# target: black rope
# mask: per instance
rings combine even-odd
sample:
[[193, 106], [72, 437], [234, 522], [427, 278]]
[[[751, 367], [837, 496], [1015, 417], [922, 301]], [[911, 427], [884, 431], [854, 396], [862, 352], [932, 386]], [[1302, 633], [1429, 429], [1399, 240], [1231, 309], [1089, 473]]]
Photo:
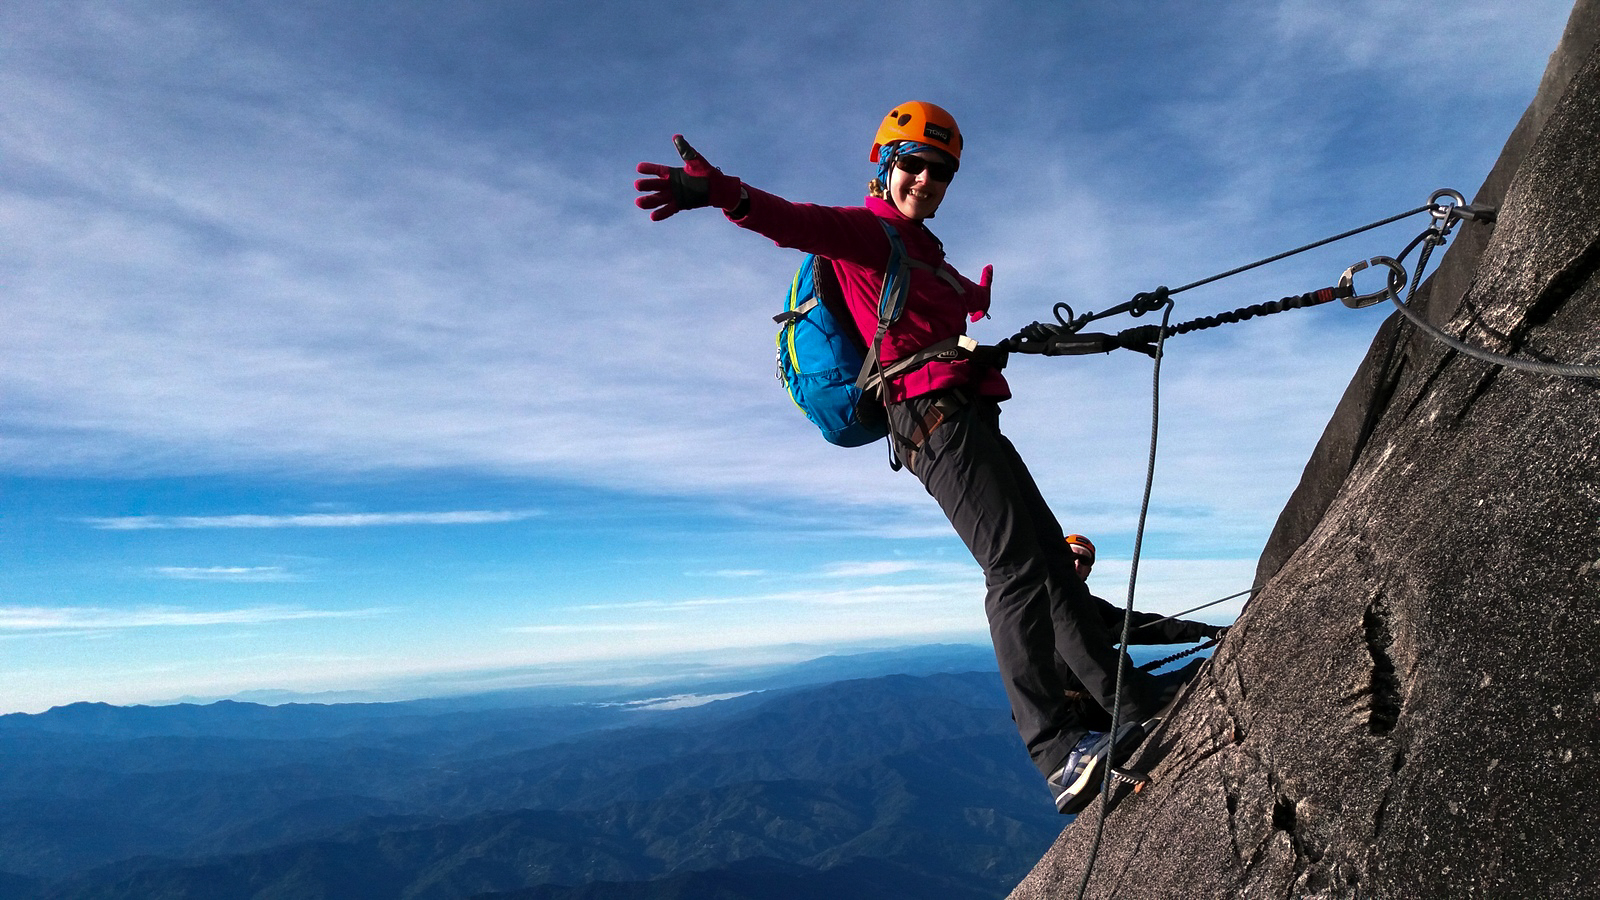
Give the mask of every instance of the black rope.
[[[1478, 360], [1512, 369], [1554, 376], [1591, 379], [1600, 378], [1600, 366], [1519, 359], [1468, 344], [1434, 326], [1410, 308], [1422, 283], [1432, 251], [1446, 243], [1448, 233], [1454, 225], [1460, 207], [1438, 207], [1432, 203], [1422, 208], [1246, 266], [1175, 289], [1158, 289], [1158, 295], [1166, 296], [1223, 278], [1269, 262], [1427, 210], [1434, 212], [1437, 222], [1408, 243], [1394, 261], [1401, 263], [1414, 249], [1421, 248], [1405, 299], [1401, 301], [1398, 290], [1390, 290], [1387, 298], [1418, 329], [1456, 351]], [[1354, 296], [1353, 286], [1342, 286], [1195, 319], [1172, 327], [1167, 336], [1244, 321], [1257, 316], [1317, 305], [1333, 299]], [[1155, 340], [1155, 326], [1137, 326], [1118, 333], [1115, 338], [1122, 346], [1136, 347]], [[1492, 220], [1492, 211], [1474, 208], [1466, 211], [1466, 217]]]
[[[1257, 317], [1324, 304], [1334, 300], [1354, 296], [1355, 292], [1352, 285], [1328, 288], [1193, 319], [1167, 328], [1165, 336], [1179, 335], [1227, 324], [1242, 322]], [[1118, 340], [1127, 343], [1150, 343], [1156, 339], [1157, 326], [1146, 325], [1125, 329], [1117, 334]]]
[[1292, 250], [1288, 251], [1167, 291], [1168, 295], [1175, 294], [1210, 283], [1335, 242], [1409, 217], [1433, 209], [1436, 205], [1431, 202], [1422, 206], [1303, 246]]
[[[1127, 667], [1129, 642], [1131, 634], [1135, 591], [1143, 539], [1153, 485], [1159, 430], [1159, 404], [1161, 364], [1164, 335], [1174, 304], [1169, 298], [1165, 303], [1161, 327], [1162, 334], [1156, 341], [1152, 380], [1151, 434], [1145, 483], [1134, 543], [1123, 622], [1110, 727], [1105, 765], [1108, 771], [1117, 765], [1116, 754], [1122, 702], [1123, 677]], [[1079, 900], [1084, 897], [1100, 846], [1113, 779], [1107, 775], [1101, 784], [1101, 812], [1078, 894]]]
[[1253, 587], [1242, 591], [1199, 605], [1142, 625], [1138, 628], [1149, 627], [1203, 610], [1240, 597], [1253, 594], [1257, 590]]
[[1391, 294], [1391, 302], [1411, 323], [1428, 335], [1454, 350], [1482, 361], [1508, 368], [1548, 375], [1589, 379], [1600, 378], [1600, 366], [1545, 362], [1511, 357], [1468, 344], [1432, 325], [1410, 308], [1422, 281], [1422, 276], [1433, 248], [1444, 243], [1444, 238], [1431, 228], [1412, 242], [1402, 254], [1401, 258], [1420, 242], [1422, 249], [1405, 302], [1401, 302], [1398, 295]]
[[[1173, 295], [1208, 284], [1396, 222], [1422, 212], [1430, 212], [1442, 207], [1431, 201], [1425, 205], [1372, 222], [1175, 288], [1159, 287], [1155, 291], [1138, 293], [1129, 301], [1099, 313], [1091, 312], [1078, 317], [1066, 302], [1057, 302], [1052, 309], [1058, 324], [1053, 325], [1036, 322], [1024, 327], [999, 345], [1006, 351], [1060, 355], [1054, 352], [1067, 336], [1076, 333], [1091, 321], [1127, 312], [1136, 317], [1162, 308]], [[1244, 310], [1236, 310], [1233, 314], [1242, 316], [1236, 320], [1223, 319], [1227, 314], [1220, 314], [1215, 324], [1239, 321], [1267, 313], [1259, 310], [1243, 316]], [[1284, 306], [1270, 311], [1276, 312], [1301, 306]], [[1136, 346], [1131, 348], [1149, 352], [1148, 347]], [[1112, 345], [1102, 348], [1106, 352], [1116, 347]], [[1280, 304], [1295, 298], [1284, 298]], [[1067, 352], [1089, 352], [1080, 349]], [[1257, 305], [1266, 308], [1274, 304]]]
[[1171, 663], [1213, 647], [1218, 646], [1219, 638], [1211, 638], [1193, 647], [1161, 659], [1144, 664], [1139, 667], [1145, 671], [1153, 671]]

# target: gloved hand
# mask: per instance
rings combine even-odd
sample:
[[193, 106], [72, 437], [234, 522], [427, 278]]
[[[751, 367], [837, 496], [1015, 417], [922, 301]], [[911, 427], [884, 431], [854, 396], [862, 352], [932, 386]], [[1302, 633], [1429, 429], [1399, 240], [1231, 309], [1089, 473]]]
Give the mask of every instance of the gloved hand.
[[973, 302], [969, 318], [974, 323], [986, 317], [990, 306], [990, 290], [992, 279], [993, 265], [986, 265], [982, 270], [977, 285], [980, 290], [977, 297], [973, 298]]
[[637, 172], [655, 177], [636, 180], [635, 187], [643, 195], [635, 199], [636, 205], [651, 212], [651, 219], [658, 222], [681, 210], [711, 206], [731, 211], [740, 202], [742, 184], [739, 179], [726, 175], [712, 166], [679, 135], [673, 135], [673, 142], [684, 163], [683, 167], [671, 167], [656, 163], [640, 162], [637, 167]]
[[1214, 626], [1206, 625], [1202, 631], [1203, 639], [1221, 641], [1227, 633], [1227, 626]]

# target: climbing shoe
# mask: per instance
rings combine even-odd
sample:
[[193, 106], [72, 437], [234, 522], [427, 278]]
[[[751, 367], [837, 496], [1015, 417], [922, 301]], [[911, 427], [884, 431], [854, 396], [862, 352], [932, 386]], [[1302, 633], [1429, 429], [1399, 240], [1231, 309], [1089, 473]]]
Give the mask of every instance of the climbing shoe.
[[1087, 807], [1100, 790], [1107, 769], [1122, 764], [1143, 739], [1146, 733], [1140, 722], [1130, 722], [1120, 725], [1114, 741], [1110, 734], [1102, 732], [1090, 732], [1074, 746], [1061, 768], [1047, 779], [1058, 810], [1061, 814], [1075, 814]]

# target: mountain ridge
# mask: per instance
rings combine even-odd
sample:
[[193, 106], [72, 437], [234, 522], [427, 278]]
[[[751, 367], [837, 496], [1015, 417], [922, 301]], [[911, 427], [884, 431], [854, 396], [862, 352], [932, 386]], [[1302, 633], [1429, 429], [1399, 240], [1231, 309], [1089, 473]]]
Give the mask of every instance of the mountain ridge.
[[[95, 708], [71, 722], [83, 732], [1, 727], [0, 754], [13, 762], [0, 775], [0, 891], [11, 900], [94, 900], [301, 896], [456, 898], [478, 895], [656, 898], [687, 890], [732, 897], [765, 878], [798, 896], [824, 889], [844, 898], [851, 878], [863, 885], [921, 885], [956, 899], [999, 896], [1020, 878], [1059, 830], [1059, 821], [1014, 734], [1003, 692], [991, 670], [878, 676], [766, 690], [685, 709], [650, 711], [604, 706], [592, 722], [561, 706], [523, 708], [524, 728], [507, 709], [439, 710], [432, 731], [420, 721], [377, 721], [358, 708], [350, 727], [332, 720], [337, 709], [273, 713], [277, 737], [256, 740], [199, 733], [204, 709], [159, 713], [131, 709], [132, 727], [107, 724], [117, 711]], [[219, 708], [215, 729], [236, 732], [239, 717], [264, 713], [231, 705]], [[148, 751], [114, 771], [97, 768], [130, 748]], [[283, 717], [307, 719], [303, 740], [290, 739]], [[541, 719], [548, 714], [575, 730], [558, 735]], [[807, 672], [836, 671], [838, 660]]]

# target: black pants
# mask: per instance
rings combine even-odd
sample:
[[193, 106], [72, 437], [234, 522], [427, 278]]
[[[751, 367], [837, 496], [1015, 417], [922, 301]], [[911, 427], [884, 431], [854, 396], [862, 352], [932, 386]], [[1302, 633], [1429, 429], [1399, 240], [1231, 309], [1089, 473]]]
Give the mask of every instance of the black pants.
[[[1074, 745], [1089, 729], [1070, 701], [1054, 665], [1057, 652], [1094, 700], [1108, 710], [1114, 701], [1118, 653], [1082, 581], [1076, 576], [1062, 530], [1012, 443], [1000, 432], [998, 403], [980, 398], [963, 404], [938, 423], [915, 453], [906, 452], [904, 438], [898, 441], [908, 465], [938, 503], [983, 570], [987, 589], [985, 608], [999, 668], [1019, 732], [1035, 765], [1047, 776], [1060, 766]], [[938, 394], [909, 399], [890, 408], [890, 424], [896, 435], [919, 435]], [[1148, 674], [1130, 667], [1124, 677], [1123, 721], [1132, 721], [1151, 706], [1155, 692]]]

